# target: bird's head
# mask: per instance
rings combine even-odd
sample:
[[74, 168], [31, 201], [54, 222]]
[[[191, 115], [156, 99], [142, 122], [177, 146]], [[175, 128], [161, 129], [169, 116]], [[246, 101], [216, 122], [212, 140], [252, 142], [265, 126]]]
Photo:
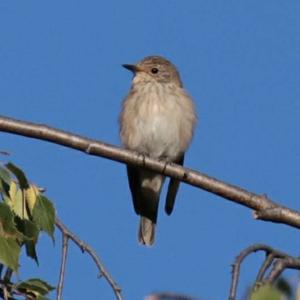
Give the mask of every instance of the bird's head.
[[160, 56], [148, 56], [136, 64], [124, 64], [123, 67], [133, 72], [134, 76], [133, 83], [147, 82], [166, 83], [174, 83], [179, 86], [183, 86], [182, 85], [179, 74], [175, 66], [171, 62], [164, 58]]

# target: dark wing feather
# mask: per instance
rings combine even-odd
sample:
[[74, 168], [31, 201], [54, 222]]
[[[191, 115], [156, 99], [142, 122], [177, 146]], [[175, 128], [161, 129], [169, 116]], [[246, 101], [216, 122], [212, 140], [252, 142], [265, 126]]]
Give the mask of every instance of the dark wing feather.
[[139, 172], [138, 168], [130, 166], [127, 165], [127, 172], [130, 190], [132, 195], [133, 203], [135, 212], [138, 214], [140, 214], [140, 209], [139, 205], [138, 196], [140, 192], [140, 183]]
[[[176, 195], [179, 187], [180, 181], [179, 181], [175, 179], [171, 178], [169, 182], [168, 189], [165, 206], [165, 212], [169, 215], [172, 213], [174, 206]], [[184, 161], [184, 154], [183, 154], [176, 163], [182, 165], [183, 165]]]

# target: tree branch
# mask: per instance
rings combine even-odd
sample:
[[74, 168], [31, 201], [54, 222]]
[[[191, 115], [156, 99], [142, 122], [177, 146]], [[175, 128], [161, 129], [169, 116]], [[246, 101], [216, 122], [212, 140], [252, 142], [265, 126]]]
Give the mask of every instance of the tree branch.
[[[300, 269], [300, 258], [291, 256], [281, 251], [274, 249], [269, 246], [261, 244], [256, 244], [246, 248], [237, 256], [233, 265], [232, 266], [232, 278], [229, 296], [229, 300], [236, 300], [237, 289], [240, 272], [241, 265], [245, 258], [251, 254], [259, 251], [263, 251], [266, 253], [266, 257], [260, 268], [254, 285], [253, 286], [255, 290], [264, 284], [272, 284], [275, 282], [285, 269]], [[269, 267], [271, 268], [269, 274], [265, 275]]]
[[[83, 252], [87, 252], [91, 257], [95, 263], [99, 271], [99, 276], [103, 276], [110, 285], [114, 292], [117, 300], [122, 300], [121, 291], [120, 287], [117, 284], [113, 279], [105, 268], [100, 259], [95, 252], [91, 247], [81, 240], [74, 234], [57, 218], [56, 217], [55, 223], [58, 229], [62, 232], [63, 238], [63, 244], [65, 243], [67, 239], [71, 239], [82, 251]], [[63, 275], [64, 269], [63, 264], [65, 264], [66, 259], [64, 259], [64, 255], [66, 255], [66, 248], [63, 245], [63, 251], [62, 263], [61, 268], [59, 286], [61, 285], [64, 279]], [[60, 293], [61, 295], [62, 291], [62, 286], [61, 286]], [[59, 291], [57, 293], [59, 296]]]
[[285, 224], [293, 227], [300, 228], [300, 213], [271, 201], [266, 195], [260, 195], [253, 193], [241, 188], [224, 182], [199, 172], [171, 163], [166, 165], [166, 163], [143, 155], [98, 141], [87, 138], [43, 125], [26, 122], [0, 116], [0, 131], [1, 131], [46, 141], [84, 152], [90, 155], [98, 156], [124, 163], [140, 167], [171, 177], [220, 196], [226, 199], [254, 210], [254, 218], [262, 220]]
[[299, 270], [300, 268], [300, 258], [296, 257], [286, 256], [285, 258], [279, 259], [275, 261], [273, 267], [268, 275], [265, 279], [264, 282], [267, 283], [272, 283], [279, 278], [279, 277], [285, 269], [295, 269]]
[[275, 257], [273, 252], [269, 253], [267, 251], [266, 256], [266, 257], [263, 263], [260, 268], [256, 278], [256, 282], [262, 282], [266, 272], [273, 262]]
[[60, 271], [59, 282], [57, 288], [57, 300], [61, 300], [62, 299], [63, 283], [64, 285], [65, 272], [67, 259], [68, 251], [68, 242], [69, 238], [67, 234], [65, 234], [62, 230], [62, 257]]

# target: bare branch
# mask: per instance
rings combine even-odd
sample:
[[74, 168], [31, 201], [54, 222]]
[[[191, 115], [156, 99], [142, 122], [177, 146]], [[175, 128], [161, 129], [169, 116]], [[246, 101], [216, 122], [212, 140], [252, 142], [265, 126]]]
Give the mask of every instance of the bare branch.
[[273, 266], [273, 267], [269, 274], [264, 281], [267, 283], [272, 283], [277, 280], [282, 273], [285, 269], [295, 269], [299, 270], [300, 268], [300, 258], [293, 257], [289, 256], [286, 257], [282, 259], [277, 259]]
[[271, 265], [275, 257], [274, 258], [274, 253], [270, 252], [272, 253], [266, 253], [266, 257], [258, 273], [256, 278], [256, 282], [262, 282], [263, 279], [268, 269]]
[[223, 182], [217, 179], [191, 169], [185, 168], [175, 164], [167, 164], [161, 161], [140, 155], [134, 152], [116, 147], [105, 143], [87, 138], [43, 125], [39, 125], [32, 123], [17, 120], [5, 117], [0, 117], [0, 131], [6, 132], [42, 140], [61, 145], [81, 151], [91, 155], [103, 157], [123, 163], [141, 167], [169, 176], [217, 195], [236, 203], [245, 206], [254, 210], [254, 218], [289, 225], [293, 227], [300, 228], [300, 213], [296, 211], [280, 205], [270, 200], [264, 195], [259, 195], [248, 191], [239, 187]]
[[66, 264], [68, 251], [68, 242], [69, 238], [67, 234], [65, 234], [62, 230], [62, 258], [60, 270], [59, 282], [57, 288], [57, 300], [61, 300], [62, 298], [62, 294], [64, 281], [65, 275]]
[[3, 288], [3, 294], [4, 300], [8, 300], [9, 296], [7, 289], [7, 288], [5, 285]]
[[11, 269], [7, 267], [3, 277], [3, 279], [1, 279], [2, 291], [3, 294], [0, 296], [2, 296], [4, 300], [8, 300], [10, 295], [11, 285], [11, 277], [13, 273], [12, 269]]
[[82, 251], [82, 252], [86, 252], [90, 255], [97, 267], [99, 271], [99, 276], [103, 276], [110, 285], [114, 292], [117, 300], [122, 300], [121, 291], [120, 287], [117, 284], [113, 279], [104, 266], [100, 259], [95, 252], [91, 247], [81, 240], [74, 234], [57, 218], [56, 217], [55, 223], [58, 229], [62, 232], [63, 236], [67, 238], [72, 240]]
[[[285, 269], [300, 269], [300, 258], [293, 257], [281, 251], [274, 249], [270, 246], [259, 244], [255, 244], [244, 249], [237, 257], [232, 267], [232, 278], [229, 297], [229, 300], [235, 300], [236, 298], [238, 282], [240, 274], [240, 268], [242, 263], [247, 256], [255, 252], [260, 251], [264, 251], [266, 254], [266, 258], [262, 264], [258, 273], [255, 284], [253, 285], [254, 289], [258, 288], [264, 284], [272, 284], [275, 282]], [[268, 275], [264, 275], [269, 267], [272, 267]]]

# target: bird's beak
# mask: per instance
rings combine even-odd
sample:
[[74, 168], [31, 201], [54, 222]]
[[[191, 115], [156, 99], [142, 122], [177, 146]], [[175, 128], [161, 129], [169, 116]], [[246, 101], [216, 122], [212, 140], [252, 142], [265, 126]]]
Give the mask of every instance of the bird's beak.
[[134, 73], [138, 72], [139, 70], [139, 69], [136, 65], [128, 64], [123, 64], [122, 66], [127, 69]]

